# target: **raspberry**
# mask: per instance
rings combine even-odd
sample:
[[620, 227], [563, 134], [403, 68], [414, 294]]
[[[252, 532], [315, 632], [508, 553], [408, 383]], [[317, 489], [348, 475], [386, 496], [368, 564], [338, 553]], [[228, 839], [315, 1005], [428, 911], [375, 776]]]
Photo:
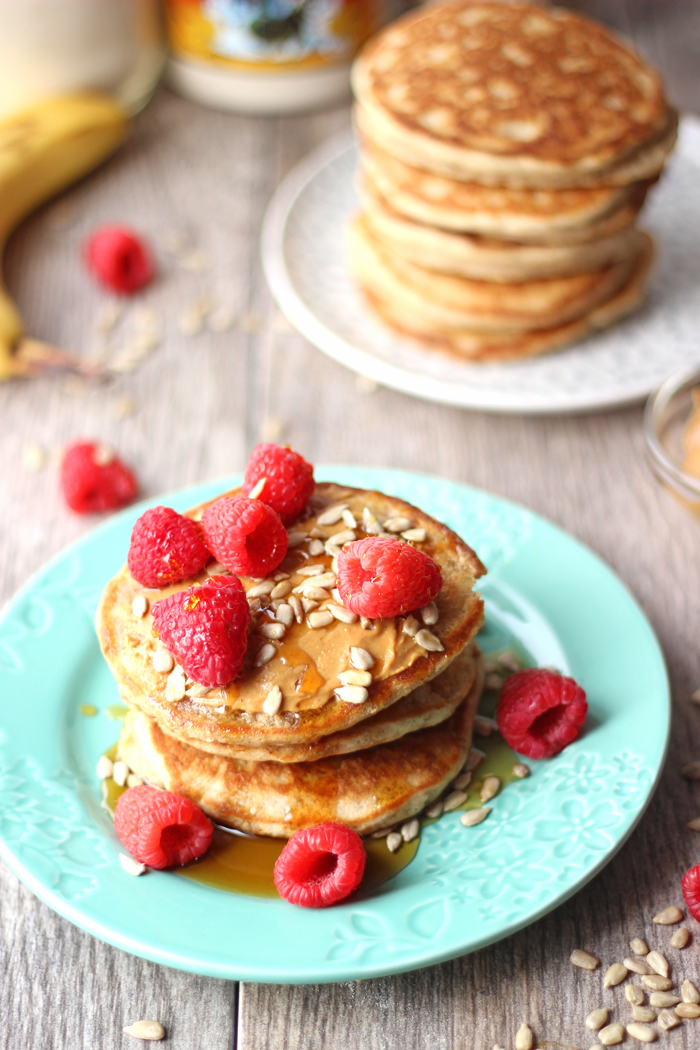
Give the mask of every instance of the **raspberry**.
[[359, 884], [364, 873], [366, 854], [361, 838], [356, 832], [342, 825], [329, 822], [296, 832], [286, 844], [275, 865], [274, 880], [280, 895], [291, 903], [307, 907], [323, 907], [336, 903], [349, 895]]
[[441, 569], [431, 558], [419, 550], [396, 539], [370, 536], [346, 545], [338, 556], [338, 586], [344, 606], [358, 615], [370, 618], [388, 618], [400, 615], [426, 605], [436, 597], [442, 586]]
[[201, 523], [205, 540], [212, 553], [229, 571], [244, 576], [263, 577], [278, 567], [285, 557], [288, 546], [288, 535], [277, 513], [269, 506], [257, 499], [222, 497], [205, 510]]
[[688, 907], [690, 914], [696, 921], [700, 922], [700, 863], [691, 868], [684, 874], [681, 884], [683, 897]]
[[256, 446], [251, 454], [246, 468], [242, 490], [243, 495], [247, 496], [258, 482], [265, 478], [265, 484], [257, 498], [275, 510], [286, 527], [299, 517], [306, 507], [314, 488], [313, 467], [298, 454], [289, 448], [269, 443], [263, 443]]
[[554, 756], [575, 739], [586, 718], [588, 707], [584, 690], [572, 679], [552, 672], [538, 669], [528, 669], [519, 671], [507, 678], [501, 689], [496, 714], [499, 729], [507, 744], [519, 754], [535, 759]]
[[145, 785], [129, 788], [118, 798], [115, 813], [115, 830], [122, 843], [137, 860], [153, 868], [160, 869], [184, 864], [203, 855], [212, 841], [213, 827], [210, 821], [196, 804], [182, 796]]
[[173, 594], [156, 602], [152, 608], [154, 633], [174, 656], [190, 678], [202, 685], [214, 687], [227, 685], [240, 673], [245, 655], [250, 624], [250, 612], [243, 587], [236, 576], [213, 576], [204, 583]]
[[82, 514], [102, 512], [116, 509], [131, 502], [138, 493], [138, 484], [131, 470], [116, 457], [110, 449], [95, 442], [75, 442], [66, 449], [60, 472], [60, 485], [65, 499], [69, 507], [76, 512]]
[[94, 232], [87, 241], [85, 247], [85, 255], [89, 268], [103, 285], [111, 290], [121, 294], [132, 294], [149, 284], [155, 274], [155, 266], [149, 249], [136, 233], [120, 225], [108, 225]]
[[209, 559], [210, 554], [203, 541], [199, 524], [167, 507], [159, 506], [148, 510], [137, 520], [132, 532], [127, 561], [131, 574], [136, 581], [149, 588], [160, 588], [183, 580], [199, 572]]

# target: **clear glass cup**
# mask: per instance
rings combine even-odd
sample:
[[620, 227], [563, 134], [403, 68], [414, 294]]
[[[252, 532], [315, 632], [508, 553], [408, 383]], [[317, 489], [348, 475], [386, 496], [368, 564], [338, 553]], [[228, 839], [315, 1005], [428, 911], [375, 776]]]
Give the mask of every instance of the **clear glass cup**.
[[645, 408], [643, 425], [649, 463], [657, 479], [693, 513], [700, 515], [700, 479], [684, 470], [682, 464], [684, 457], [681, 441], [683, 429], [693, 408], [692, 389], [700, 386], [700, 363], [678, 371], [669, 377], [649, 398]]
[[30, 106], [43, 98], [93, 89], [109, 94], [133, 115], [148, 101], [161, 74], [165, 60], [159, 0], [0, 0], [0, 118]]

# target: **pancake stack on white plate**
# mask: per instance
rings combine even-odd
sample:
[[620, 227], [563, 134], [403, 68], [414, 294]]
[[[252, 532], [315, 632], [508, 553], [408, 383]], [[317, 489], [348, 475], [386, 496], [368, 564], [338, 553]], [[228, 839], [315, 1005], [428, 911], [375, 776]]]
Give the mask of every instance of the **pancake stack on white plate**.
[[606, 28], [565, 10], [491, 0], [451, 0], [419, 9], [377, 34], [364, 49], [354, 65], [355, 119], [361, 150], [359, 189], [362, 210], [348, 229], [348, 258], [353, 273], [375, 310], [392, 328], [429, 346], [473, 360], [515, 359], [553, 350], [617, 321], [641, 304], [653, 256], [652, 239], [635, 224], [647, 193], [660, 174], [676, 139], [677, 115], [666, 100], [658, 75]]

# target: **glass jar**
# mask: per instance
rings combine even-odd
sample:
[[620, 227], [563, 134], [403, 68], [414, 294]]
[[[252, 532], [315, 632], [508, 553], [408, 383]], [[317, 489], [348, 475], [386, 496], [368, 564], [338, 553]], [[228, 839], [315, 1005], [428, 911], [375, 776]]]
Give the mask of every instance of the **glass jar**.
[[164, 58], [159, 0], [0, 0], [0, 118], [29, 106], [43, 98], [85, 90], [98, 90], [110, 94], [131, 113], [138, 111], [149, 98], [162, 71]]
[[165, 0], [166, 26], [170, 55], [168, 77], [170, 84], [183, 95], [201, 103], [223, 109], [260, 114], [279, 114], [305, 111], [342, 102], [349, 97], [349, 72], [351, 60], [362, 43], [389, 18], [396, 0]]

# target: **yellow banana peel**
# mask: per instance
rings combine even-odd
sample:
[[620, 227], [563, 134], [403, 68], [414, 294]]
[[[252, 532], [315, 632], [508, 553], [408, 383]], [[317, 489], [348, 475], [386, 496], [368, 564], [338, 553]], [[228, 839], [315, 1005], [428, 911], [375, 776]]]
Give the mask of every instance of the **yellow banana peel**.
[[[24, 218], [40, 205], [94, 169], [118, 147], [126, 136], [129, 124], [125, 111], [109, 97], [94, 93], [84, 93], [49, 99], [0, 122], [0, 261], [9, 236]], [[2, 280], [0, 267], [0, 380], [31, 373], [44, 365], [56, 364], [60, 367], [70, 363], [70, 356], [37, 341], [25, 339], [22, 319]]]

